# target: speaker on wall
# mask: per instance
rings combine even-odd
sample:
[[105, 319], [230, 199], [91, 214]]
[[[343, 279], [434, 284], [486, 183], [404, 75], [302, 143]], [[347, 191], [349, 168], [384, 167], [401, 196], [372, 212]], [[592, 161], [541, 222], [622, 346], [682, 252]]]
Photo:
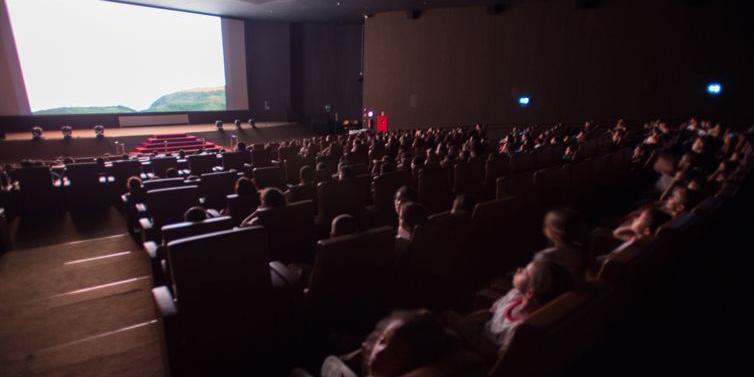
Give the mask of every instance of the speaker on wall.
[[421, 15], [422, 11], [420, 10], [415, 9], [413, 10], [408, 10], [406, 13], [407, 19], [418, 19]]

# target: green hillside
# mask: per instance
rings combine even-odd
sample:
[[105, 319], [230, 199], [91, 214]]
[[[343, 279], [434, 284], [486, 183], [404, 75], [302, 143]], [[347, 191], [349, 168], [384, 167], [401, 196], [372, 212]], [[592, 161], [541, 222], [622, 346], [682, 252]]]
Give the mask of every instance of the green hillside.
[[187, 111], [217, 111], [226, 109], [225, 87], [217, 87], [215, 88], [203, 88], [186, 90], [165, 95], [156, 100], [145, 112], [164, 112]]
[[35, 115], [49, 115], [94, 114], [147, 112], [169, 112], [192, 111], [219, 111], [226, 110], [226, 99], [224, 87], [215, 87], [211, 88], [198, 88], [185, 90], [161, 96], [155, 101], [146, 110], [138, 111], [125, 106], [116, 106], [64, 107], [40, 110], [32, 112]]
[[41, 110], [32, 112], [35, 115], [49, 115], [54, 114], [58, 115], [81, 114], [91, 114], [114, 113], [134, 113], [136, 110], [123, 106], [105, 106], [97, 107], [94, 106], [90, 107], [64, 107]]

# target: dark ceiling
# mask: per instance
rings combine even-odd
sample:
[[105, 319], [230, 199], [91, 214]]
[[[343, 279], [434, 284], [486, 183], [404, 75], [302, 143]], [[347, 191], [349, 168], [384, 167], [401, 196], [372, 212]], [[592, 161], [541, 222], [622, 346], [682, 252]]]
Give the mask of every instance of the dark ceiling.
[[371, 14], [388, 11], [422, 9], [441, 7], [483, 5], [498, 3], [514, 3], [522, 0], [116, 0], [120, 2], [152, 6], [222, 16], [251, 19], [298, 21], [336, 21], [359, 22], [364, 14]]

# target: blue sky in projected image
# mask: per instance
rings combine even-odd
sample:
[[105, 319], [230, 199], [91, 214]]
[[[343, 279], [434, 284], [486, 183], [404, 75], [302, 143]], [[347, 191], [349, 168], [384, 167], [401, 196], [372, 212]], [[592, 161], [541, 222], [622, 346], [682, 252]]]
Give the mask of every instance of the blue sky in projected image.
[[145, 110], [160, 96], [182, 90], [203, 87], [225, 86], [222, 40], [220, 18], [208, 16], [93, 0], [6, 0], [10, 16], [31, 107], [33, 111], [66, 106], [109, 106], [122, 105], [138, 110]]

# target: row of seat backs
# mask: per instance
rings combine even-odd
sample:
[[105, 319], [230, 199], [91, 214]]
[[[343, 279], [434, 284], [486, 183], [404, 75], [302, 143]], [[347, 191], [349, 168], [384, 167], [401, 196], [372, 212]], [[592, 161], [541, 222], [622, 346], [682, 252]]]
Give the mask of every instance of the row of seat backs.
[[565, 204], [573, 204], [590, 197], [593, 191], [600, 191], [607, 185], [617, 188], [623, 187], [623, 182], [627, 179], [631, 162], [630, 147], [613, 153], [593, 159], [589, 159], [561, 166], [539, 170], [535, 172], [526, 172], [498, 178], [496, 186], [496, 197], [500, 198], [513, 195], [518, 196], [529, 206], [540, 205], [547, 208]]

